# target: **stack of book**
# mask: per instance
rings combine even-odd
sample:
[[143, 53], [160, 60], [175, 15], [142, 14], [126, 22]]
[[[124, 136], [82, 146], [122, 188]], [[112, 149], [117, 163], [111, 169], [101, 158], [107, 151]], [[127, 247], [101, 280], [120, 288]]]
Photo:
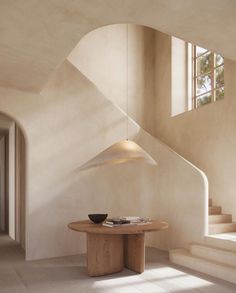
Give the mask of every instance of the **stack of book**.
[[103, 221], [103, 226], [110, 227], [115, 227], [131, 225], [147, 224], [151, 223], [149, 219], [145, 218], [137, 217], [113, 217], [115, 218], [107, 219], [104, 223]]

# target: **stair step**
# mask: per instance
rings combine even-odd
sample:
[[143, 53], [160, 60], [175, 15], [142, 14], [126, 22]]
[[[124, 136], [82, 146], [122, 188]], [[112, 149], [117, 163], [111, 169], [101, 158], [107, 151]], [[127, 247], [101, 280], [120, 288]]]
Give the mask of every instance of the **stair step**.
[[212, 199], [209, 198], [208, 203], [209, 207], [213, 206], [212, 205]]
[[210, 206], [209, 209], [209, 215], [216, 214], [221, 214], [221, 207], [219, 206]]
[[235, 252], [236, 252], [236, 232], [228, 232], [230, 233], [226, 233], [210, 235], [204, 237], [204, 243], [209, 246], [214, 246], [212, 247], [228, 250]]
[[231, 232], [235, 232], [236, 230], [236, 223], [219, 223], [217, 224], [209, 224], [208, 231], [209, 234], [217, 234]]
[[236, 284], [236, 268], [232, 267], [233, 266], [224, 265], [215, 261], [206, 260], [206, 259], [194, 256], [184, 249], [174, 249], [176, 250], [171, 250], [169, 254], [170, 258], [170, 261], [176, 264], [181, 265], [200, 272], [219, 278], [233, 283]]
[[232, 215], [228, 214], [211, 214], [213, 215], [209, 215], [209, 224], [220, 223], [231, 223], [232, 221]]
[[208, 246], [200, 244], [191, 244], [190, 247], [190, 253], [194, 256], [206, 259], [211, 261], [215, 261], [223, 264], [226, 265], [232, 266], [236, 268], [236, 253], [231, 251], [226, 250]]

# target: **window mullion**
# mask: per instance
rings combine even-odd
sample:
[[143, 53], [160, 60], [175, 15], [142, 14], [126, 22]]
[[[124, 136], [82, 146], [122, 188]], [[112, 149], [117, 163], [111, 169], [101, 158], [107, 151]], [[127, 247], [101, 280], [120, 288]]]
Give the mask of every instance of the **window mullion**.
[[[197, 56], [198, 55], [195, 55], [195, 59], [197, 59], [205, 55], [209, 54], [210, 51], [209, 50], [205, 52]], [[196, 47], [195, 44], [194, 46]]]
[[192, 48], [193, 50], [193, 62], [192, 60], [193, 64], [193, 107], [194, 109], [197, 108], [197, 101], [196, 97], [197, 87], [197, 78], [196, 80], [197, 72], [196, 65], [197, 61], [196, 56], [196, 47], [194, 44]]
[[[192, 72], [190, 76], [192, 75], [192, 109], [195, 109], [204, 105], [208, 103], [213, 102], [224, 97], [224, 58], [219, 54], [214, 53], [209, 51], [205, 52], [198, 56], [196, 55], [204, 49], [192, 44]], [[220, 64], [218, 63], [223, 62]]]
[[210, 53], [212, 54], [211, 59], [211, 88], [212, 96], [211, 101], [214, 102], [216, 101], [215, 84], [216, 86], [215, 75], [215, 63], [216, 63], [215, 61], [216, 57], [215, 59], [215, 55], [214, 53]]

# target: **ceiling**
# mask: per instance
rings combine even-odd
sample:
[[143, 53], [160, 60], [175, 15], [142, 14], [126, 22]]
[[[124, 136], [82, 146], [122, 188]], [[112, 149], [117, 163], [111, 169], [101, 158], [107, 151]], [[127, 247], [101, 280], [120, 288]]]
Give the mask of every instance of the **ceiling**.
[[120, 23], [134, 23], [148, 26], [218, 52], [228, 58], [236, 61], [236, 0], [230, 0], [114, 0], [36, 0], [0, 0], [0, 86], [17, 88], [28, 91], [37, 92], [41, 91], [52, 72], [64, 61], [83, 35], [96, 28], [107, 24]]

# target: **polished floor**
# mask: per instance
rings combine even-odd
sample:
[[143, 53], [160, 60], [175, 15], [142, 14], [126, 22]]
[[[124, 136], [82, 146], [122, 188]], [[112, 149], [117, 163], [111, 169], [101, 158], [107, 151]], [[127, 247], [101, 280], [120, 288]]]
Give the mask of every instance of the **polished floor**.
[[86, 273], [86, 261], [85, 256], [72, 256], [39, 261], [25, 262], [23, 252], [15, 242], [9, 239], [6, 235], [0, 234], [0, 293], [42, 293], [88, 293], [92, 292], [111, 293], [139, 293], [178, 292], [231, 293], [236, 292], [236, 286], [232, 284], [174, 265], [169, 262], [167, 253], [151, 248], [147, 249], [146, 264], [146, 271], [140, 275], [125, 269], [123, 272], [105, 277], [89, 278]]

